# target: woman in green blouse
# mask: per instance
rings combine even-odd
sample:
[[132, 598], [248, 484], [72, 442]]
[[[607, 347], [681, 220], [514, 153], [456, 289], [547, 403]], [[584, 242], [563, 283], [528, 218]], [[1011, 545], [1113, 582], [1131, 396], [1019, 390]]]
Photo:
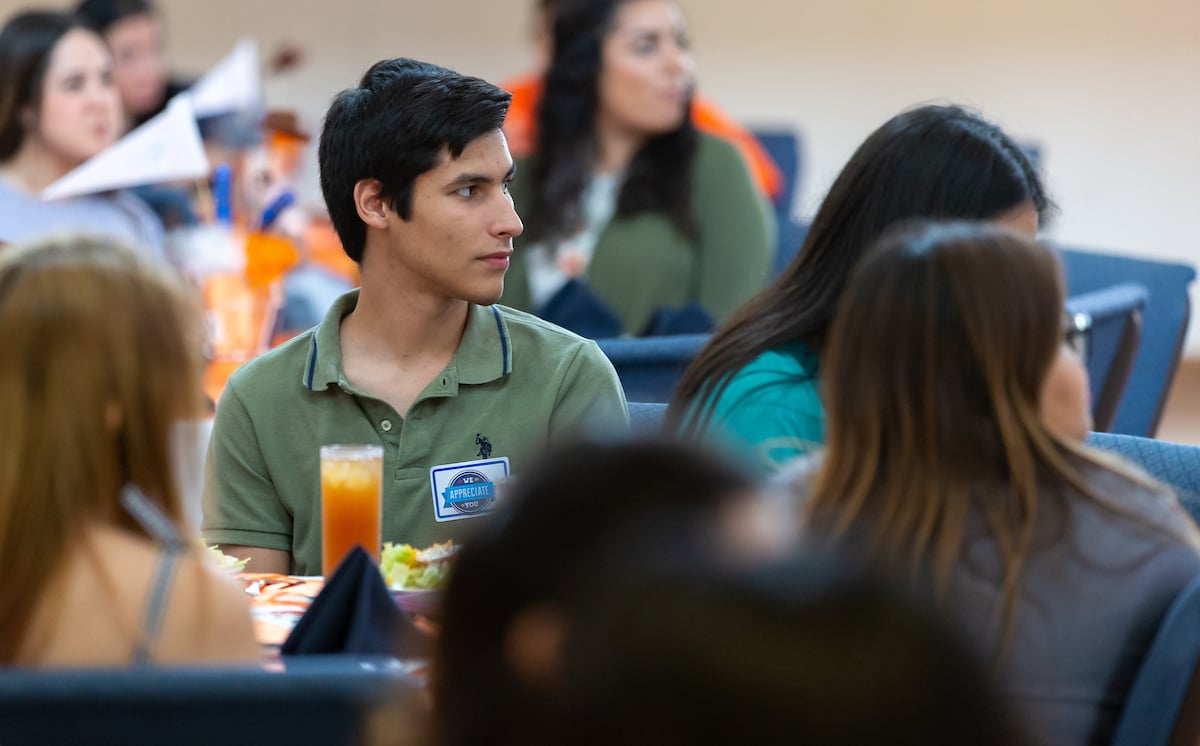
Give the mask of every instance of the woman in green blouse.
[[693, 65], [683, 13], [674, 0], [559, 0], [554, 29], [554, 54], [540, 107], [537, 155], [519, 166], [511, 194], [526, 227], [512, 260], [502, 303], [539, 314], [559, 304], [563, 295], [585, 289], [615, 316], [613, 333], [641, 335], [658, 311], [672, 312], [697, 304], [712, 320], [721, 321], [765, 285], [774, 248], [774, 227], [769, 207], [755, 187], [745, 164], [732, 144], [697, 132], [689, 116], [693, 85]]

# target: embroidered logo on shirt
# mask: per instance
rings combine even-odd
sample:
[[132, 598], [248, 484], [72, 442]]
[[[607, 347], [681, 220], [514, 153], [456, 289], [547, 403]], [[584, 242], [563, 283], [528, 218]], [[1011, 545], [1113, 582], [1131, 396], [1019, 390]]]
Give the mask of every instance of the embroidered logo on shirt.
[[481, 434], [477, 433], [475, 441], [475, 444], [479, 446], [479, 450], [477, 456], [480, 458], [486, 459], [490, 458], [493, 450], [493, 447], [487, 437]]

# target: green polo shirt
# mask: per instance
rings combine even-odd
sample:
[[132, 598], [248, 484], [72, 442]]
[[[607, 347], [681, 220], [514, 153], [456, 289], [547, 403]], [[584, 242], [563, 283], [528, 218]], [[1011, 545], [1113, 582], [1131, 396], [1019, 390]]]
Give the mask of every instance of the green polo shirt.
[[428, 384], [405, 414], [350, 384], [344, 374], [340, 346], [340, 321], [356, 306], [358, 290], [342, 295], [317, 327], [242, 366], [230, 378], [218, 405], [209, 451], [202, 534], [211, 543], [244, 545], [291, 551], [294, 574], [321, 574], [319, 447], [327, 444], [374, 443], [384, 446], [383, 540], [422, 546], [449, 539], [461, 542], [480, 518], [437, 522], [431, 469], [442, 465], [508, 457], [511, 474], [518, 471], [546, 442], [579, 429], [628, 427], [624, 396], [614, 369], [595, 343], [525, 313], [502, 306], [470, 306], [464, 337], [448, 366]]

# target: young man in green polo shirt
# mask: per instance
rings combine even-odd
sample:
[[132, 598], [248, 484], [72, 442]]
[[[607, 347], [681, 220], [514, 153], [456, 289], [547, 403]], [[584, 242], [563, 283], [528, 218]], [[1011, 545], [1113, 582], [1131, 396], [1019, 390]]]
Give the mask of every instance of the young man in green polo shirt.
[[594, 343], [531, 316], [494, 304], [502, 293], [513, 240], [523, 229], [507, 191], [514, 168], [501, 127], [511, 96], [486, 82], [425, 63], [399, 58], [375, 64], [357, 87], [341, 92], [327, 113], [319, 150], [321, 184], [332, 222], [348, 255], [360, 264], [363, 287], [338, 299], [319, 326], [241, 367], [230, 379], [218, 405], [210, 448], [203, 535], [232, 555], [250, 557], [253, 571], [316, 574], [333, 570], [321, 567], [319, 446], [338, 443], [374, 443], [384, 447], [383, 539], [420, 546], [462, 536], [494, 506], [494, 499], [455, 501], [445, 496], [468, 473], [498, 482], [545, 442], [578, 429], [626, 425], [625, 400], [613, 368]]

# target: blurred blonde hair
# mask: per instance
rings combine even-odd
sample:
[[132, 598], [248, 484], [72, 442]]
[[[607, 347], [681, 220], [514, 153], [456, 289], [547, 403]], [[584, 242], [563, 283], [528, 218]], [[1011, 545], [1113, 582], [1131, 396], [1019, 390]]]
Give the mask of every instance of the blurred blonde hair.
[[169, 430], [177, 420], [199, 416], [202, 330], [197, 304], [180, 279], [106, 239], [80, 236], [0, 250], [0, 443], [0, 564], [6, 571], [0, 590], [0, 662], [12, 661], [24, 638], [35, 604], [86, 527], [100, 521], [145, 536], [143, 529], [119, 508], [118, 491], [128, 482], [137, 486], [178, 524], [182, 515], [171, 455]]

